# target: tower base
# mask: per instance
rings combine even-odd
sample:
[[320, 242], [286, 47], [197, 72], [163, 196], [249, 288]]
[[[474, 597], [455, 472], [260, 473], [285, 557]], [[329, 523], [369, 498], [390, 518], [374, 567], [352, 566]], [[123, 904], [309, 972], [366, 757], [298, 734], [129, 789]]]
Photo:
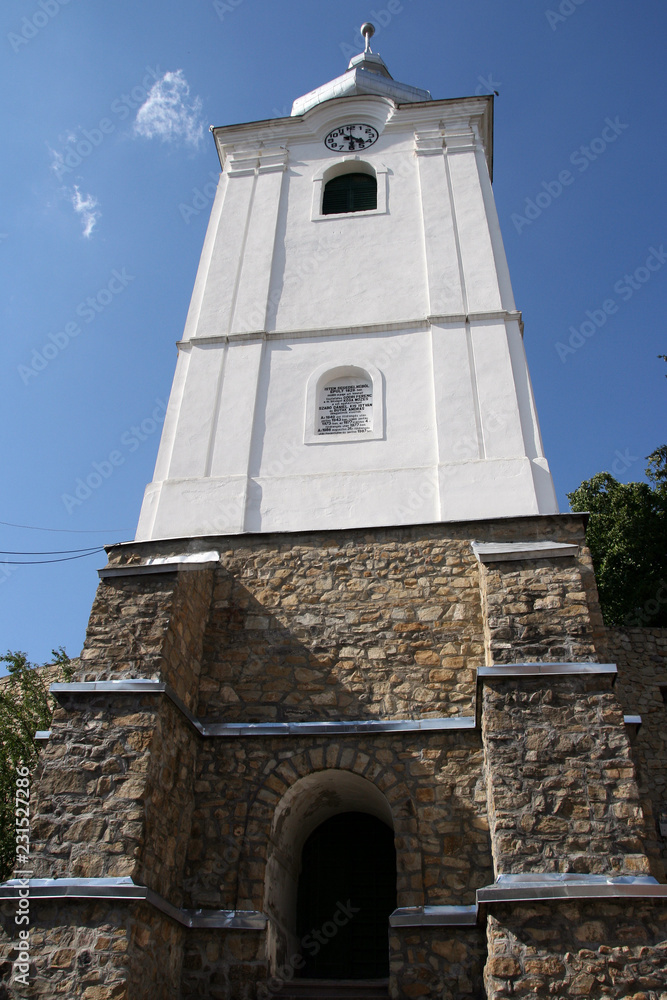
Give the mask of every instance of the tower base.
[[[667, 887], [651, 799], [665, 763], [648, 751], [660, 724], [637, 755], [644, 769], [638, 774], [625, 720], [639, 681], [617, 699], [613, 643], [637, 677], [638, 630], [608, 633], [602, 625], [582, 515], [557, 515], [398, 527], [176, 539], [113, 545], [98, 589], [77, 674], [71, 683], [53, 686], [58, 705], [33, 783], [29, 896], [17, 881], [1, 887], [7, 995], [90, 1000], [209, 997], [230, 1000], [303, 996], [306, 962], [353, 928], [366, 904], [340, 878], [341, 896], [321, 924], [304, 930], [300, 881], [303, 843], [326, 820], [343, 813], [369, 813], [394, 831], [396, 908], [385, 916], [387, 991], [392, 998], [542, 995], [627, 997], [667, 992]], [[22, 986], [17, 914], [29, 902], [29, 988]], [[652, 671], [667, 648], [661, 630], [650, 630]], [[334, 980], [352, 979], [342, 958]]]

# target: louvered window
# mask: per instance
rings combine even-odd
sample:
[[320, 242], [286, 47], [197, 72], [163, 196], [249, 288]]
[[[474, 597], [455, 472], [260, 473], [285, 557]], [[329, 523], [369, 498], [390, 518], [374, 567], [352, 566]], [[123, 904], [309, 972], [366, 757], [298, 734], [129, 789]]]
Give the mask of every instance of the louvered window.
[[374, 210], [377, 208], [377, 182], [375, 177], [365, 173], [348, 173], [335, 177], [325, 185], [322, 210], [324, 215]]

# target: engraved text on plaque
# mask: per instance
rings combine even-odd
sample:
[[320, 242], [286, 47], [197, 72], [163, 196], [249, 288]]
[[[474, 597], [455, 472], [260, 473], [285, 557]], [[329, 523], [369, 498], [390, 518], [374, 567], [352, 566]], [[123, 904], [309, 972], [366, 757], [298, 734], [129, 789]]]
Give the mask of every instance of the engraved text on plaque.
[[335, 379], [323, 386], [319, 393], [318, 408], [317, 433], [321, 435], [366, 433], [372, 430], [373, 392], [370, 380], [358, 377], [349, 376]]

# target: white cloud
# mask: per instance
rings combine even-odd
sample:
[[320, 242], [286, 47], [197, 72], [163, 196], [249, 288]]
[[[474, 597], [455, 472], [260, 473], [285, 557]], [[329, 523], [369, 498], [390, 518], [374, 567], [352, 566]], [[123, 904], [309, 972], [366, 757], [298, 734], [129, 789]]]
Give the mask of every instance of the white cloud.
[[174, 72], [166, 72], [152, 87], [145, 102], [138, 110], [134, 124], [134, 133], [148, 139], [158, 138], [165, 142], [183, 141], [194, 146], [200, 143], [204, 135], [203, 122], [200, 118], [202, 103], [199, 97], [189, 100], [190, 88], [181, 69]]
[[74, 184], [74, 190], [71, 196], [71, 201], [75, 211], [80, 216], [83, 227], [83, 236], [89, 239], [101, 213], [96, 210], [98, 203], [97, 199], [93, 196], [89, 194], [82, 196], [78, 186]]

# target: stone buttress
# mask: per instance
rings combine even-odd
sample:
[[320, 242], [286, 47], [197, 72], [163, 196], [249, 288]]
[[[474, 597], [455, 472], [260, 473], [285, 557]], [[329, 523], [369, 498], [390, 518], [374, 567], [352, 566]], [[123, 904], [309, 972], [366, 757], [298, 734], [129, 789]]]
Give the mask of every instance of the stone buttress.
[[[623, 709], [614, 690], [616, 667], [605, 660], [611, 639], [602, 626], [581, 514], [469, 522], [129, 543], [109, 549], [76, 678], [53, 688], [59, 704], [32, 783], [31, 988], [7, 979], [8, 996], [100, 1000], [207, 997], [231, 1000], [297, 996], [302, 948], [295, 925], [296, 888], [304, 833], [338, 812], [360, 808], [392, 826], [395, 846], [397, 905], [387, 928], [390, 997], [456, 998], [522, 996], [659, 997], [667, 991], [667, 886], [644, 772], [637, 774]], [[15, 956], [17, 885], [3, 886], [5, 972]]]

